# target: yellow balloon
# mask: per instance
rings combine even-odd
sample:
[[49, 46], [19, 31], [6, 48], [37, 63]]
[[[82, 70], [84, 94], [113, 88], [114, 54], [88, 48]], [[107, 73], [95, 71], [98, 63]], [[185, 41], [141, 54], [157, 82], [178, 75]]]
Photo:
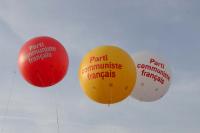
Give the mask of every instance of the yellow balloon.
[[129, 54], [120, 48], [119, 48], [115, 46], [101, 46], [96, 48], [95, 48], [87, 53], [84, 57], [80, 65], [79, 74], [80, 84], [87, 96], [94, 100], [95, 101], [104, 104], [111, 104], [122, 101], [124, 99], [129, 96], [133, 89], [136, 82], [136, 69], [135, 64]]

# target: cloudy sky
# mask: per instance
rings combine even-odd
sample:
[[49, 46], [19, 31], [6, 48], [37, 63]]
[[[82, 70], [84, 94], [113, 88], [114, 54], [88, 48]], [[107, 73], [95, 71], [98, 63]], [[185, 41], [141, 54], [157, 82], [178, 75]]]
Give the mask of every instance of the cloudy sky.
[[[200, 30], [200, 0], [86, 0], [0, 0], [0, 81], [1, 85], [0, 90], [0, 133], [57, 133], [57, 112], [59, 119], [59, 129], [60, 133], [72, 132], [73, 133], [150, 133], [179, 133], [200, 132], [200, 105], [200, 73], [199, 69], [200, 65], [200, 42], [199, 38]], [[91, 49], [97, 46], [105, 44], [116, 44], [131, 54], [145, 50], [151, 51], [158, 55], [162, 55], [170, 63], [173, 73], [173, 82], [168, 92], [163, 98], [158, 101], [150, 103], [146, 103], [140, 102], [130, 97], [123, 101], [110, 107], [93, 102], [82, 92], [77, 75], [80, 61], [84, 55]], [[33, 37], [42, 35], [45, 35], [53, 37], [60, 41], [65, 47], [68, 52], [70, 60], [69, 70], [65, 78], [58, 84], [47, 89], [40, 89], [32, 86], [22, 79], [17, 67], [17, 58], [19, 50], [23, 43]]]

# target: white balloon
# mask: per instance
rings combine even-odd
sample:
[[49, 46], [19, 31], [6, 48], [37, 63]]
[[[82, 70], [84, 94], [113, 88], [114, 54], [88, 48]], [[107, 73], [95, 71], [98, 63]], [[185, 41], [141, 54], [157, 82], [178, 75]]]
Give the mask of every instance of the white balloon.
[[132, 57], [135, 62], [137, 70], [137, 79], [136, 84], [132, 92], [131, 96], [137, 99], [138, 100], [148, 102], [155, 101], [159, 99], [165, 95], [169, 88], [171, 81], [171, 71], [168, 64], [161, 58], [157, 56], [147, 52], [141, 52], [136, 54]]

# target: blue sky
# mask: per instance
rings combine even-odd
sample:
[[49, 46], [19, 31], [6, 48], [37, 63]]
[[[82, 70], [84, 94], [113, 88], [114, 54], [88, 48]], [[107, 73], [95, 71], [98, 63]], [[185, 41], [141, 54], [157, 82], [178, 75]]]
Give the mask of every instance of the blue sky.
[[[93, 133], [134, 133], [177, 133], [200, 132], [199, 124], [200, 120], [199, 114], [200, 110], [200, 88], [199, 68], [200, 46], [199, 42], [200, 27], [199, 25], [200, 21], [199, 10], [200, 1], [196, 0], [117, 0], [47, 0], [43, 1], [37, 0], [0, 0], [0, 74], [0, 81], [1, 85], [0, 90], [0, 128], [2, 132], [7, 133], [41, 133], [45, 132], [53, 133], [57, 132], [56, 114], [56, 108], [59, 113], [60, 132]], [[172, 68], [173, 76], [173, 82], [168, 92], [163, 98], [158, 101], [150, 103], [146, 103], [140, 102], [130, 97], [123, 101], [110, 107], [93, 102], [84, 94], [80, 87], [77, 75], [80, 61], [84, 55], [91, 49], [97, 46], [105, 44], [116, 44], [128, 52], [132, 55], [138, 51], [148, 50], [162, 56], [168, 61]], [[60, 41], [65, 47], [68, 52], [70, 60], [69, 69], [65, 78], [58, 84], [52, 87], [43, 90], [33, 87], [23, 80], [17, 68], [17, 58], [19, 50], [25, 41], [33, 37], [42, 35], [45, 35], [53, 37]], [[10, 101], [9, 98], [10, 92], [12, 91]], [[9, 100], [8, 109], [6, 105]]]

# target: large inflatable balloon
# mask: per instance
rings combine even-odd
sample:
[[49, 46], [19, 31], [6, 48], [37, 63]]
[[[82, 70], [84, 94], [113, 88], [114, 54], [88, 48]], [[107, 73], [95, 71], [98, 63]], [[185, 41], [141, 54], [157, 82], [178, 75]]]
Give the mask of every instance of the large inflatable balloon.
[[93, 100], [100, 103], [105, 104], [110, 104], [118, 102], [126, 98], [131, 93], [136, 81], [136, 68], [134, 63], [131, 57], [123, 50], [122, 49], [115, 46], [101, 46], [96, 48], [95, 48], [87, 53], [84, 57], [80, 65], [79, 74], [80, 84], [87, 96], [91, 98]]
[[132, 93], [131, 96], [141, 101], [149, 102], [158, 100], [159, 99], [165, 95], [170, 85], [171, 79], [171, 71], [169, 65], [161, 58], [148, 52], [142, 52], [134, 55], [133, 58], [136, 64], [137, 70], [137, 79], [136, 84]]
[[64, 78], [68, 68], [68, 57], [67, 53], [65, 49], [61, 44], [61, 43], [54, 39], [49, 37], [41, 36], [43, 37], [37, 37], [30, 40], [25, 43], [21, 49], [19, 54], [18, 63], [19, 68], [21, 73], [25, 79], [26, 80], [31, 84], [40, 87], [48, 87], [53, 85], [57, 83]]

